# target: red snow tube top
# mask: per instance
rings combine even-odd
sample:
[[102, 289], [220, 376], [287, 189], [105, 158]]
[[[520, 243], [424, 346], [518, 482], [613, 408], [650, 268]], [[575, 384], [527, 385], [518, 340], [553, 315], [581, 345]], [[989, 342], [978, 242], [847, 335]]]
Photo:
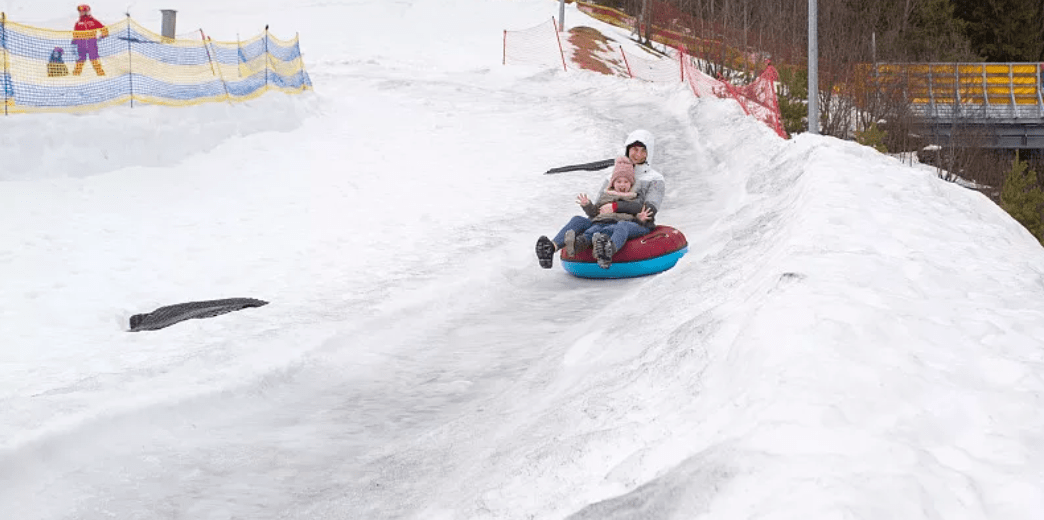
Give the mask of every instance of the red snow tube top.
[[[645, 235], [628, 240], [622, 249], [612, 256], [613, 263], [623, 263], [640, 261], [658, 257], [675, 252], [687, 246], [687, 240], [681, 232], [674, 228], [662, 225], [658, 225]], [[564, 261], [590, 263], [596, 263], [592, 248], [579, 252], [573, 257], [568, 257], [564, 248], [560, 252], [560, 259]]]

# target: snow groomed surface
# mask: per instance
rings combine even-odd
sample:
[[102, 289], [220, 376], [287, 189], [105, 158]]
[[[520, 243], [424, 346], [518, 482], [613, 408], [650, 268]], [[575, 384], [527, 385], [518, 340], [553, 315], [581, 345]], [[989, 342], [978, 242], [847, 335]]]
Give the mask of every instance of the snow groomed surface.
[[613, 263], [607, 270], [598, 266], [591, 250], [583, 251], [569, 258], [563, 249], [560, 255], [561, 264], [566, 271], [575, 276], [585, 278], [625, 278], [642, 276], [659, 273], [671, 269], [687, 251], [687, 241], [681, 232], [671, 227], [660, 225], [644, 236], [630, 240], [623, 247], [613, 258]]

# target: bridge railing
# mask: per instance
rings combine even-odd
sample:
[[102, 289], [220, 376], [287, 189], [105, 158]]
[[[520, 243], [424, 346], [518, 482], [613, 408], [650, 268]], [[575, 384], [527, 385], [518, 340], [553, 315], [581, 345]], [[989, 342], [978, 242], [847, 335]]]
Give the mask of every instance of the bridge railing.
[[1003, 119], [1044, 118], [1044, 64], [1038, 63], [882, 63], [870, 67], [870, 80], [881, 90], [900, 92], [916, 114], [936, 119], [967, 118]]

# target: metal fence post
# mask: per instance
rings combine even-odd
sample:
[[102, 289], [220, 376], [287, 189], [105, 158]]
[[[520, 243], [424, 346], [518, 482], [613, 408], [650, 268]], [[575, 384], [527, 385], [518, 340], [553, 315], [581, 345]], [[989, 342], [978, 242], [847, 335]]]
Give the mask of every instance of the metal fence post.
[[808, 0], [808, 125], [810, 134], [819, 134], [818, 78], [817, 5], [817, 0]]
[[1042, 94], [1042, 90], [1044, 90], [1044, 63], [1039, 63], [1036, 69], [1036, 88], [1038, 107], [1037, 117], [1040, 117], [1044, 118], [1044, 94]]

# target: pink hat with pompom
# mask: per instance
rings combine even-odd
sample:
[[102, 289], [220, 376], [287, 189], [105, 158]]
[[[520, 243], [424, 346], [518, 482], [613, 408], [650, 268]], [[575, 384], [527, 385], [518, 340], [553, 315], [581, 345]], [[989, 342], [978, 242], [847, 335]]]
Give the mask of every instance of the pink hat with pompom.
[[634, 166], [632, 162], [629, 158], [620, 156], [615, 159], [613, 171], [609, 181], [609, 189], [613, 189], [612, 187], [617, 178], [622, 177], [628, 179], [633, 187], [635, 183], [635, 179]]

